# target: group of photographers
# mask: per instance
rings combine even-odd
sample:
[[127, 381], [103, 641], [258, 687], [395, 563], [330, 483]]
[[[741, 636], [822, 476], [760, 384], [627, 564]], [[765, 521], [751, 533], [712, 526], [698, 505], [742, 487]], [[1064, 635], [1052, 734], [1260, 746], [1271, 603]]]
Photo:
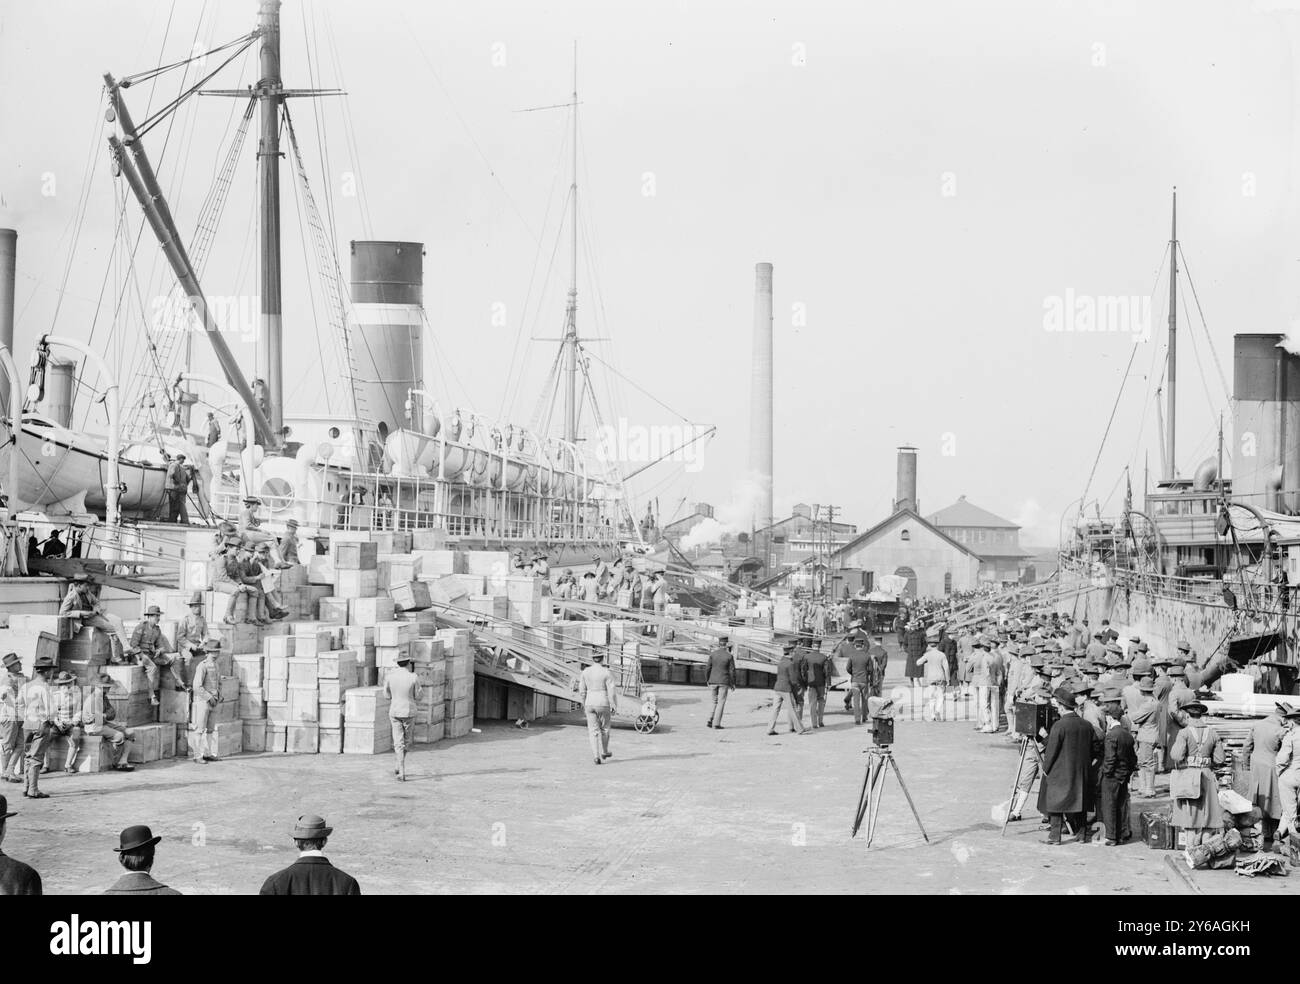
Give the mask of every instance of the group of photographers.
[[[1087, 843], [1098, 820], [1104, 825], [1106, 846], [1122, 845], [1133, 836], [1129, 794], [1154, 798], [1156, 774], [1179, 770], [1179, 788], [1174, 791], [1174, 826], [1186, 831], [1189, 847], [1218, 832], [1222, 822], [1213, 767], [1224, 763], [1224, 749], [1214, 728], [1201, 722], [1206, 709], [1195, 693], [1226, 667], [1197, 660], [1186, 642], [1178, 642], [1176, 657], [1157, 656], [1135, 635], [1122, 648], [1118, 633], [1105, 620], [1096, 632], [1062, 614], [1046, 613], [971, 625], [957, 630], [954, 646], [941, 622], [927, 628], [928, 651], [956, 650], [956, 668], [945, 676], [945, 682], [974, 689], [980, 716], [977, 730], [989, 733], [1001, 731], [1001, 708], [1007, 708], [1007, 739], [1022, 742], [1021, 765], [1006, 819], [1020, 820], [1034, 782], [1042, 777], [1036, 805], [1048, 827], [1047, 845], [1060, 845], [1067, 826], [1080, 843]], [[1294, 825], [1295, 805], [1287, 809], [1289, 769], [1272, 761], [1287, 738], [1270, 739], [1274, 729], [1285, 736], [1298, 715], [1283, 705], [1276, 716], [1281, 729], [1262, 721], [1254, 743], [1262, 780], [1251, 779], [1251, 799], [1263, 811], [1265, 843]]]

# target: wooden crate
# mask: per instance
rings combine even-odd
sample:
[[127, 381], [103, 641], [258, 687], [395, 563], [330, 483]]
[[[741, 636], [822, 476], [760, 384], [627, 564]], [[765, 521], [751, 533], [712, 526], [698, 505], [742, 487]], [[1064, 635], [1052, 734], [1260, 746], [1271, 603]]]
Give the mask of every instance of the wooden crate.
[[261, 654], [242, 654], [234, 656], [234, 676], [239, 680], [241, 687], [261, 687], [264, 678], [266, 661]]
[[318, 703], [317, 720], [318, 725], [322, 728], [341, 729], [344, 723], [343, 704], [339, 703], [326, 703], [322, 701]]
[[287, 725], [268, 723], [266, 729], [266, 752], [284, 753], [287, 749]]
[[355, 724], [350, 721], [343, 732], [343, 753], [348, 754], [378, 754], [393, 751], [391, 728], [387, 721], [375, 725]]
[[288, 662], [288, 682], [291, 689], [297, 687], [315, 687], [319, 678], [319, 665], [316, 657], [293, 657]]
[[[111, 761], [110, 743], [103, 741], [100, 736], [87, 735], [83, 738], [74, 762], [74, 771], [81, 773], [96, 773], [109, 770]], [[60, 736], [53, 739], [46, 755], [46, 761], [55, 768], [62, 769], [66, 761], [68, 749], [68, 738]]]
[[287, 725], [286, 732], [286, 752], [293, 754], [317, 753], [319, 749], [319, 729], [316, 723], [295, 723]]
[[349, 614], [349, 601], [347, 597], [324, 597], [318, 603], [318, 616], [320, 621], [324, 622], [347, 623]]
[[418, 638], [418, 629], [416, 625], [407, 621], [390, 621], [377, 622], [374, 626], [374, 633], [373, 644], [377, 646], [394, 646], [408, 643]]
[[374, 597], [363, 597], [355, 597], [349, 601], [347, 621], [355, 626], [368, 627], [383, 623], [392, 621], [395, 611], [395, 604], [391, 597], [378, 596]]
[[343, 752], [343, 729], [320, 727], [319, 732], [319, 753], [324, 754], [338, 754]]
[[395, 604], [395, 608], [405, 611], [427, 609], [432, 603], [428, 585], [422, 581], [411, 581], [393, 585], [389, 590], [389, 594]]
[[171, 725], [180, 724], [188, 724], [190, 712], [191, 696], [186, 692], [166, 689], [162, 689], [160, 693], [159, 720]]
[[[309, 722], [317, 722], [318, 716], [319, 692], [315, 686], [307, 687], [300, 687], [291, 685], [289, 689], [288, 712], [288, 723]], [[268, 713], [271, 705], [268, 701]]]
[[174, 724], [166, 723], [126, 728], [129, 739], [128, 745], [127, 761], [131, 763], [149, 763], [174, 757], [176, 752], [176, 729]]
[[347, 679], [355, 675], [355, 670], [357, 663], [357, 653], [353, 650], [337, 650], [322, 654], [317, 658], [317, 678]]
[[296, 641], [294, 658], [313, 658], [322, 653], [332, 651], [335, 647], [335, 637], [333, 633], [322, 629], [314, 629], [310, 631], [301, 632], [295, 635]]
[[281, 636], [270, 636], [264, 639], [263, 655], [269, 661], [273, 659], [283, 660], [296, 655], [297, 637], [293, 635], [285, 635]]
[[265, 720], [250, 720], [244, 719], [242, 726], [242, 751], [252, 753], [265, 752], [267, 748], [267, 733], [268, 725]]
[[336, 536], [331, 546], [331, 558], [336, 574], [346, 571], [376, 571], [380, 544], [373, 542], [339, 542]]
[[349, 723], [349, 730], [355, 724], [362, 726], [372, 725], [381, 726], [386, 725], [388, 718], [389, 700], [379, 687], [359, 687], [348, 690], [345, 695], [345, 718]]
[[262, 687], [246, 688], [241, 692], [238, 699], [238, 716], [246, 721], [266, 718], [266, 704]]
[[374, 597], [378, 591], [378, 574], [376, 570], [335, 570], [335, 597], [343, 599], [358, 599]]
[[234, 701], [238, 699], [241, 689], [239, 678], [233, 675], [224, 675], [219, 678], [219, 700], [224, 701]]
[[287, 702], [288, 698], [288, 683], [287, 679], [269, 679], [265, 681], [263, 689], [264, 700], [269, 701]]
[[290, 713], [287, 697], [284, 701], [268, 699], [265, 701], [266, 717], [269, 723], [280, 726], [286, 725], [293, 720]]

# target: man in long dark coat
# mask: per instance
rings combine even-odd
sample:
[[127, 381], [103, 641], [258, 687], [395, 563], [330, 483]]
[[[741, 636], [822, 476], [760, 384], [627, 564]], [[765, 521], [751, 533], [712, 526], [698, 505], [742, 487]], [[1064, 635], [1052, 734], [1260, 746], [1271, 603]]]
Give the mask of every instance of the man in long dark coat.
[[1091, 765], [1101, 756], [1102, 744], [1092, 726], [1075, 712], [1075, 698], [1069, 687], [1057, 687], [1052, 696], [1062, 716], [1051, 728], [1043, 758], [1044, 774], [1038, 796], [1038, 811], [1049, 818], [1049, 835], [1045, 843], [1052, 846], [1061, 845], [1062, 825], [1067, 817], [1083, 844], [1089, 841], [1089, 831], [1085, 821], [1092, 804], [1094, 788], [1089, 780]]

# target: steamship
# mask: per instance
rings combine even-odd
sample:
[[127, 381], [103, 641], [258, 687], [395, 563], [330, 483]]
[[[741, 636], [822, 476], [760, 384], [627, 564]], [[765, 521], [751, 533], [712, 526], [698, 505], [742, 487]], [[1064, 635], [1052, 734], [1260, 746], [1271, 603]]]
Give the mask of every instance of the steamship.
[[[1176, 466], [1177, 294], [1179, 267], [1175, 193], [1170, 255], [1169, 337], [1166, 372], [1168, 402], [1162, 479], [1135, 504], [1130, 489], [1117, 516], [1085, 515], [1089, 504], [1081, 499], [1077, 516], [1060, 546], [1055, 607], [1097, 626], [1106, 617], [1119, 629], [1148, 641], [1154, 652], [1171, 655], [1179, 641], [1187, 641], [1208, 666], [1192, 680], [1205, 687], [1233, 664], [1251, 668], [1258, 693], [1296, 693], [1297, 606], [1291, 586], [1300, 582], [1300, 360], [1284, 334], [1235, 334], [1230, 422], [1235, 440], [1226, 446], [1221, 425], [1218, 454], [1199, 463], [1191, 477], [1179, 477]], [[1233, 448], [1231, 478], [1225, 475], [1225, 450]]]
[[[196, 470], [189, 510], [195, 525], [235, 519], [246, 496], [258, 496], [270, 530], [295, 519], [302, 534], [326, 540], [337, 530], [441, 530], [450, 546], [549, 553], [554, 563], [589, 562], [594, 553], [647, 548], [628, 504], [621, 470], [578, 432], [585, 397], [595, 401], [577, 321], [577, 91], [571, 105], [575, 154], [571, 187], [573, 262], [563, 335], [554, 373], [556, 401], [563, 395], [562, 423], [555, 433], [515, 421], [499, 421], [451, 403], [431, 385], [425, 352], [431, 329], [423, 308], [423, 246], [417, 241], [353, 241], [348, 284], [309, 185], [288, 105], [291, 99], [343, 95], [339, 90], [285, 88], [280, 73], [280, 0], [259, 0], [257, 29], [214, 51], [256, 51], [258, 80], [246, 89], [190, 89], [184, 94], [232, 98], [243, 106], [192, 237], [182, 236], [156, 173], [144, 135], [158, 122], [157, 114], [137, 126], [126, 97], [132, 82], [197, 61], [212, 51], [119, 80], [106, 75], [108, 142], [114, 180], [150, 229], [176, 280], [172, 298], [181, 314], [169, 324], [149, 326], [147, 365], [120, 390], [108, 364], [86, 345], [54, 335], [40, 336], [26, 385], [18, 377], [16, 360], [0, 345], [1, 390], [18, 390], [22, 398], [6, 411], [7, 445], [0, 452], [0, 482], [7, 492], [10, 522], [76, 523], [85, 531], [83, 555], [116, 564], [182, 559], [187, 526], [161, 522], [167, 458], [183, 452]], [[257, 326], [259, 379], [248, 380], [223, 337], [223, 324], [200, 283], [208, 251], [253, 117], [258, 131], [256, 244], [260, 294]], [[315, 256], [312, 273], [323, 296], [331, 341], [320, 354], [330, 410], [307, 413], [291, 407], [285, 395], [281, 267], [280, 158], [292, 165]], [[76, 430], [70, 413], [48, 410], [71, 405], [68, 363], [58, 360], [60, 350], [72, 350], [98, 369], [106, 396], [107, 436]], [[220, 379], [192, 371], [192, 344], [205, 339], [222, 370]], [[192, 419], [202, 405], [231, 409], [217, 441], [208, 444], [205, 422]]]

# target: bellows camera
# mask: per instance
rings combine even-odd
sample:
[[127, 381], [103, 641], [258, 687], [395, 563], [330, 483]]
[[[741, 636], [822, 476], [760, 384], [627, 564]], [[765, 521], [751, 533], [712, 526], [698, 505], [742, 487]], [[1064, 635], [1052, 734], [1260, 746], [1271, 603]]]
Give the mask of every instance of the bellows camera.
[[1015, 702], [1015, 730], [1018, 734], [1036, 736], [1043, 732], [1048, 732], [1060, 715], [1052, 704], [1041, 704], [1030, 702]]
[[879, 746], [888, 746], [893, 744], [895, 721], [893, 717], [883, 716], [872, 716], [870, 720], [870, 729], [874, 743]]

